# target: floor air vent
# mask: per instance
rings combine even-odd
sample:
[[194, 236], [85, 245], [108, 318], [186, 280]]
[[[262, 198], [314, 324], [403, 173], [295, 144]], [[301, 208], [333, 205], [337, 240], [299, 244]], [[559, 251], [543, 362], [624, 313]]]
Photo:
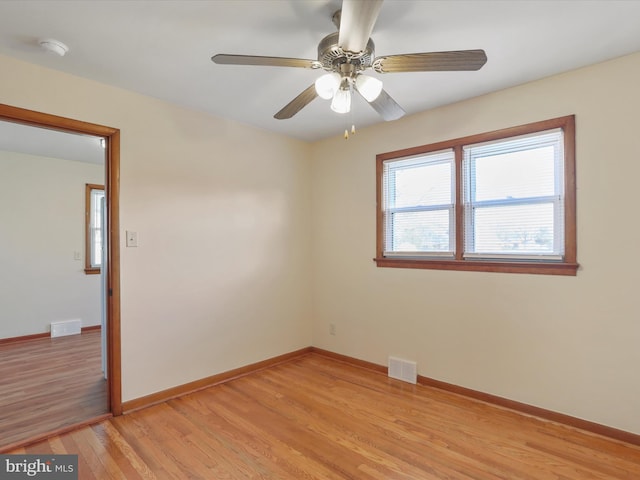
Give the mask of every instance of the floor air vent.
[[70, 320], [54, 322], [51, 322], [51, 337], [56, 337], [79, 334], [81, 333], [81, 319], [73, 319], [75, 320]]
[[417, 384], [417, 366], [416, 362], [390, 356], [388, 360], [388, 377], [414, 384]]

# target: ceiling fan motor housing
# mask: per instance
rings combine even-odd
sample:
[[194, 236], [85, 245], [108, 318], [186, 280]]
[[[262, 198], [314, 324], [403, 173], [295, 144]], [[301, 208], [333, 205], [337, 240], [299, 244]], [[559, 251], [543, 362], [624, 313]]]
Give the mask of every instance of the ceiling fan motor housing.
[[343, 69], [340, 65], [348, 63], [353, 65], [356, 73], [371, 67], [374, 57], [375, 44], [370, 38], [364, 51], [356, 53], [344, 51], [338, 44], [339, 33], [335, 32], [325, 37], [318, 45], [318, 61], [322, 64], [322, 68], [328, 71], [334, 71], [340, 73]]

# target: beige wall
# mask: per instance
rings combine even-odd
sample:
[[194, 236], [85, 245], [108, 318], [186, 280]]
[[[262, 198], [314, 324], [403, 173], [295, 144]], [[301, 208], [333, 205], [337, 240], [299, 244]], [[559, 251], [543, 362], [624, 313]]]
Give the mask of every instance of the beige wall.
[[[83, 326], [100, 325], [100, 276], [84, 274], [85, 183], [103, 184], [104, 166], [95, 164], [0, 151], [0, 339], [48, 332], [52, 321], [80, 319]], [[75, 260], [75, 251], [80, 257]]]
[[[384, 365], [389, 354], [418, 361], [418, 374], [612, 426], [640, 434], [640, 377], [640, 311], [637, 294], [640, 262], [634, 252], [640, 240], [636, 196], [640, 167], [640, 147], [637, 141], [640, 105], [640, 54], [624, 58], [470, 100], [360, 131], [347, 142], [338, 136], [313, 145], [314, 346]], [[375, 154], [561, 116], [576, 113], [577, 139], [578, 276], [568, 277], [377, 268], [371, 259], [375, 254]], [[336, 336], [329, 335], [329, 323], [336, 324]]]
[[[0, 99], [2, 103], [110, 126], [121, 129], [121, 203], [122, 363], [123, 401], [128, 400], [311, 345], [310, 303], [309, 196], [310, 183], [309, 146], [305, 143], [185, 109], [116, 88], [24, 63], [7, 57], [0, 57]], [[124, 230], [138, 231], [139, 248], [124, 248]]]

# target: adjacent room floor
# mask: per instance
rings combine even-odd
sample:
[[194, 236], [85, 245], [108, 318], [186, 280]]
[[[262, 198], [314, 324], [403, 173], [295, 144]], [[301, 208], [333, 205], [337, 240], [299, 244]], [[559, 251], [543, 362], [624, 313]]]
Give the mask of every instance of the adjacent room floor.
[[101, 369], [100, 330], [95, 330], [78, 335], [54, 338], [41, 338], [0, 345], [0, 448], [37, 436], [43, 433], [57, 430], [108, 413], [107, 382], [104, 378]]
[[315, 354], [310, 354], [238, 379], [41, 442], [11, 453], [66, 453], [79, 455], [79, 478], [85, 480], [109, 478], [143, 479], [269, 479], [448, 480], [640, 479], [640, 448], [525, 415], [429, 387], [412, 385], [389, 379], [384, 375]]

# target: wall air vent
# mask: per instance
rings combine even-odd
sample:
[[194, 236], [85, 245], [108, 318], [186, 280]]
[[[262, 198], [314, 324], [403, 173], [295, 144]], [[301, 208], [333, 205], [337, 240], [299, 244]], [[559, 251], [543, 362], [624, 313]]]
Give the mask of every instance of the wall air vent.
[[417, 384], [417, 362], [412, 361], [390, 356], [388, 360], [388, 377], [414, 384]]
[[81, 333], [81, 319], [73, 319], [75, 320], [70, 320], [54, 322], [51, 322], [51, 338], [56, 337], [79, 334]]

